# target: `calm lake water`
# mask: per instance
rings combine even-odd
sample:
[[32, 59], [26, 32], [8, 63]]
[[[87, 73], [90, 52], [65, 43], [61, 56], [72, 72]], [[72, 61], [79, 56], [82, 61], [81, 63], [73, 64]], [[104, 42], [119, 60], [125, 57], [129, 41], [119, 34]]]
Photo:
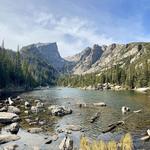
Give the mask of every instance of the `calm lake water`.
[[[70, 107], [73, 111], [72, 115], [67, 115], [59, 119], [56, 124], [55, 131], [57, 128], [62, 128], [69, 124], [81, 125], [85, 131], [84, 134], [91, 139], [97, 139], [100, 134], [101, 134], [103, 129], [105, 129], [110, 124], [120, 120], [125, 120], [125, 125], [118, 128], [113, 132], [114, 134], [119, 132], [124, 133], [130, 132], [135, 140], [137, 147], [140, 148], [144, 147], [146, 149], [150, 149], [150, 142], [139, 142], [139, 138], [143, 136], [143, 133], [146, 133], [146, 130], [150, 128], [150, 95], [146, 94], [136, 93], [132, 91], [117, 91], [119, 92], [111, 91], [98, 91], [82, 90], [73, 88], [54, 87], [56, 88], [52, 88], [45, 90], [40, 90], [29, 92], [22, 94], [25, 96], [31, 96], [45, 101], [50, 104], [64, 105]], [[85, 108], [80, 108], [75, 104], [78, 102], [92, 103], [95, 102], [105, 102], [107, 105], [107, 107]], [[90, 119], [95, 113], [101, 111], [101, 117], [94, 123], [90, 123]], [[130, 107], [131, 111], [130, 113], [123, 115], [121, 112], [121, 106], [126, 106]], [[43, 149], [49, 149], [58, 148], [58, 144], [61, 140], [61, 137], [56, 143], [52, 143], [48, 148], [44, 147]], [[77, 132], [73, 134], [75, 143], [79, 143], [79, 137], [77, 137], [81, 134]], [[133, 110], [143, 109], [141, 113], [133, 114]], [[26, 134], [24, 131], [20, 131], [20, 136], [22, 132], [23, 139]], [[43, 141], [39, 136], [39, 143]], [[23, 142], [28, 143], [26, 138]], [[35, 138], [38, 144], [38, 137]], [[35, 143], [29, 140], [31, 143]], [[43, 146], [40, 144], [41, 148]], [[32, 135], [29, 136], [32, 137]], [[62, 137], [63, 139], [63, 134]]]

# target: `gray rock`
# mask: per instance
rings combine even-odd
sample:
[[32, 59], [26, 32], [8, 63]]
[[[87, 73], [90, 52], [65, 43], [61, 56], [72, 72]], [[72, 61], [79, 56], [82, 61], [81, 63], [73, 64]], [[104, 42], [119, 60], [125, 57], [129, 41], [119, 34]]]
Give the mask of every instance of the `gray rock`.
[[0, 111], [1, 112], [7, 112], [7, 107], [5, 106], [1, 108]]
[[38, 113], [40, 110], [38, 107], [34, 106], [31, 107], [31, 112], [34, 113]]
[[20, 109], [14, 106], [8, 106], [8, 112], [18, 114], [20, 114]]
[[40, 121], [37, 123], [41, 126], [46, 124], [46, 121]]
[[103, 106], [101, 107], [106, 106], [106, 103], [102, 102], [101, 102], [97, 103], [93, 103], [94, 106]]
[[73, 113], [72, 112], [72, 110], [64, 106], [53, 105], [47, 108], [51, 111], [52, 115], [59, 116], [64, 116], [65, 115]]
[[28, 115], [29, 113], [29, 111], [27, 110], [23, 112]]
[[9, 143], [7, 142], [15, 141], [20, 139], [20, 137], [16, 135], [9, 135], [5, 134], [7, 135], [0, 135], [0, 144]]
[[28, 132], [33, 133], [39, 133], [43, 131], [41, 128], [30, 128], [29, 127]]
[[25, 102], [25, 108], [27, 108], [31, 107], [30, 103], [26, 101]]
[[19, 130], [20, 126], [19, 127], [19, 123], [13, 123], [10, 125], [9, 126], [7, 129], [7, 131], [11, 132], [13, 134], [17, 134]]
[[130, 111], [130, 108], [125, 106], [124, 105], [121, 109], [122, 113], [124, 114]]
[[28, 118], [24, 120], [29, 123], [33, 121], [32, 120]]
[[73, 142], [72, 138], [71, 138], [68, 136], [66, 136], [62, 141], [59, 146], [59, 149], [62, 150], [73, 150]]
[[54, 134], [52, 137], [53, 142], [54, 141], [57, 141], [58, 137], [59, 138], [58, 134]]
[[3, 150], [16, 150], [16, 148], [20, 147], [16, 144], [12, 144], [12, 145], [5, 146]]
[[77, 125], [67, 125], [66, 129], [68, 130], [75, 131], [80, 131], [82, 129], [81, 126]]
[[78, 106], [81, 108], [86, 108], [87, 106], [87, 104], [85, 103], [77, 103], [77, 107]]
[[36, 105], [37, 108], [43, 108], [44, 107], [44, 103], [38, 102]]
[[9, 123], [12, 123], [18, 121], [20, 119], [19, 116], [13, 113], [5, 112], [0, 112], [0, 123], [5, 123], [3, 124], [7, 123], [5, 124]]

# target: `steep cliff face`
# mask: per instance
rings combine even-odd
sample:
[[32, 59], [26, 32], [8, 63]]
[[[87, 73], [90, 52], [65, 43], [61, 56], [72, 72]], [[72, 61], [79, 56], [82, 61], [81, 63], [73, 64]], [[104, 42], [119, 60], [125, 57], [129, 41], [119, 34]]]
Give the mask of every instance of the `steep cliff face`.
[[150, 43], [138, 42], [134, 43], [124, 44], [112, 44], [108, 46], [102, 46], [94, 45], [93, 48], [88, 48], [83, 51], [80, 53], [74, 56], [69, 58], [69, 61], [75, 62], [72, 71], [73, 74], [83, 74], [95, 72], [99, 72], [107, 68], [110, 68], [115, 65], [118, 64], [122, 66], [128, 65], [137, 61], [143, 57], [148, 56], [150, 55]]
[[60, 56], [57, 45], [56, 43], [36, 43], [38, 44], [34, 44], [27, 46], [23, 47], [21, 51], [24, 57], [25, 56], [30, 56], [32, 58], [36, 57], [39, 58], [52, 66], [58, 71], [61, 71], [64, 67], [67, 62], [68, 61], [66, 61]]
[[74, 63], [74, 66], [72, 70], [72, 73], [77, 74], [82, 74], [84, 72], [88, 71], [94, 63], [98, 61], [100, 58], [103, 52], [103, 48], [97, 45], [94, 45], [93, 48], [88, 47], [83, 51], [80, 53], [68, 58], [68, 59], [66, 60], [71, 61]]

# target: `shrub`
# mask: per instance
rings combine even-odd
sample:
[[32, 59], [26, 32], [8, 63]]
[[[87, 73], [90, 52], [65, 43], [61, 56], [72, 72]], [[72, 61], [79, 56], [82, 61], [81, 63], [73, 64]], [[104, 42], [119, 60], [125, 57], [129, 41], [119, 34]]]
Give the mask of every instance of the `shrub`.
[[128, 132], [126, 135], [122, 137], [119, 143], [114, 142], [116, 141], [111, 141], [107, 142], [107, 143], [101, 140], [102, 141], [93, 141], [93, 143], [90, 143], [88, 139], [85, 137], [81, 137], [80, 144], [80, 150], [131, 150], [135, 149], [133, 147], [133, 143], [131, 135]]

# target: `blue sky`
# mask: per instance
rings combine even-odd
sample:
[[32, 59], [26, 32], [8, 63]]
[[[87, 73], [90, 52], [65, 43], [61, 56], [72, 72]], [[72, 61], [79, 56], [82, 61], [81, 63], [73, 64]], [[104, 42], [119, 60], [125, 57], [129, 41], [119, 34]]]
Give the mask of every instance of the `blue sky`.
[[118, 43], [126, 43], [136, 41], [150, 41], [150, 0], [0, 0], [0, 42], [3, 38], [5, 41], [5, 46], [8, 48], [17, 49], [17, 45], [23, 46], [28, 44], [40, 42], [57, 42], [59, 50], [62, 56], [67, 56], [72, 55], [79, 52], [88, 46], [92, 46], [94, 44], [110, 44], [115, 42]]

